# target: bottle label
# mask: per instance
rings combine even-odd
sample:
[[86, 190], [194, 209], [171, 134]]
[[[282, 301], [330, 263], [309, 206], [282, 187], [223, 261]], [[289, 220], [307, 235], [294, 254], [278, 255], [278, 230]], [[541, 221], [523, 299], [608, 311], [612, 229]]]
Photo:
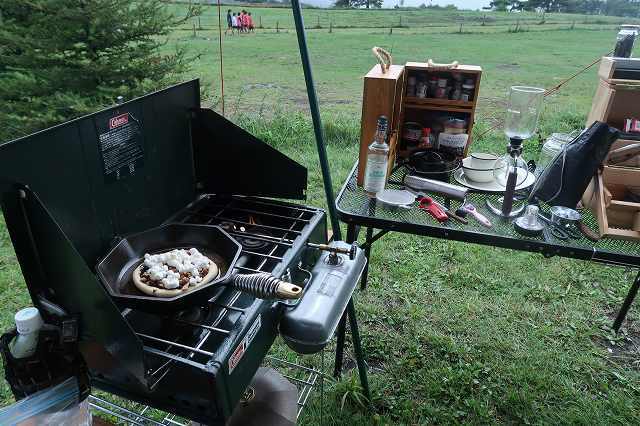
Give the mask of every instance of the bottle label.
[[383, 191], [386, 179], [387, 164], [386, 158], [383, 157], [382, 161], [370, 155], [370, 157], [367, 162], [364, 186], [365, 191], [375, 193]]
[[439, 149], [444, 152], [452, 154], [456, 156], [462, 156], [468, 139], [468, 134], [463, 133], [459, 134], [454, 134], [442, 132], [439, 135], [438, 143], [439, 141]]

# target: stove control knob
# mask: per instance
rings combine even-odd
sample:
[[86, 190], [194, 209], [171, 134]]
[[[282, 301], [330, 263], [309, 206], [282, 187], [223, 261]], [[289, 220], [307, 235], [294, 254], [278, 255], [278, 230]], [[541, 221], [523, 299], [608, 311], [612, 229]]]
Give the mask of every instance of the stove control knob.
[[326, 263], [329, 265], [336, 266], [342, 264], [343, 260], [343, 258], [335, 252], [331, 251], [333, 252], [330, 252], [326, 259]]

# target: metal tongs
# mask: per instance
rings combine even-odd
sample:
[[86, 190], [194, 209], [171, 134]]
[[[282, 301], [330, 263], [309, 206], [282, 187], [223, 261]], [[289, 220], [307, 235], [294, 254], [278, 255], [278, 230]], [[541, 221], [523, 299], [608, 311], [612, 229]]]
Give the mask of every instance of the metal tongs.
[[570, 239], [580, 239], [582, 236], [582, 234], [576, 230], [570, 225], [564, 225], [554, 222], [543, 214], [539, 212], [538, 215], [547, 225], [543, 233], [548, 240], [549, 234], [554, 237], [564, 241]]

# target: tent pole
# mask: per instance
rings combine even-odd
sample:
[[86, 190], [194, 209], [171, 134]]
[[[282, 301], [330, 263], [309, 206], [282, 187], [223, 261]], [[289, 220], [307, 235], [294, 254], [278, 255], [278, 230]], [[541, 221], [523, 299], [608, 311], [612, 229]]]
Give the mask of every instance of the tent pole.
[[299, 0], [291, 0], [292, 8], [302, 65], [304, 73], [306, 86], [315, 135], [317, 149], [323, 178], [324, 188], [333, 235], [334, 240], [341, 240], [341, 232], [336, 210], [334, 194], [325, 143], [317, 96], [313, 79], [302, 14], [301, 8]]

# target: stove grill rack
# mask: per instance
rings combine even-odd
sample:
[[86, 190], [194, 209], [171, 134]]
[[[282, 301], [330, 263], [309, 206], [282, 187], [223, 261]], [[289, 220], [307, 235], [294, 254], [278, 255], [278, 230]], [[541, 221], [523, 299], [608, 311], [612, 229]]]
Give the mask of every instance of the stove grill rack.
[[[132, 402], [103, 392], [98, 395], [89, 395], [88, 400], [93, 413], [98, 415], [109, 416], [120, 424], [140, 426], [187, 426], [191, 425], [190, 421], [172, 414], [160, 411], [149, 406]], [[298, 388], [297, 411], [298, 420], [310, 401], [312, 392], [320, 393], [319, 406], [321, 419], [323, 415], [324, 399], [324, 385], [325, 375], [322, 371], [324, 367], [324, 350], [320, 355], [321, 368], [309, 367], [271, 356], [265, 357], [265, 366], [276, 368], [283, 376], [294, 384]]]
[[[254, 228], [268, 229], [269, 235], [247, 231], [227, 230], [228, 233], [237, 238], [263, 241], [269, 245], [264, 253], [242, 248], [241, 255], [247, 255], [258, 265], [252, 267], [236, 265], [235, 267], [243, 272], [253, 273], [266, 272], [282, 275], [287, 272], [280, 270], [279, 265], [284, 259], [280, 252], [289, 250], [294, 244], [293, 238], [301, 234], [300, 229], [309, 222], [308, 218], [318, 211], [298, 206], [286, 205], [288, 212], [295, 212], [295, 216], [286, 216], [268, 212], [268, 208], [281, 207], [283, 205], [235, 196], [223, 204], [217, 204], [215, 197], [205, 196], [181, 212], [167, 222], [208, 224], [233, 223]], [[205, 369], [206, 363], [214, 354], [201, 348], [210, 344], [210, 339], [217, 338], [221, 340], [232, 333], [233, 326], [222, 329], [221, 325], [232, 311], [244, 315], [245, 310], [239, 306], [241, 297], [246, 294], [235, 290], [232, 296], [226, 300], [220, 300], [221, 293], [208, 301], [209, 306], [217, 312], [215, 320], [208, 324], [176, 318], [171, 319], [186, 326], [202, 329], [203, 333], [196, 344], [189, 345], [145, 333], [135, 332], [145, 344], [143, 350], [149, 354], [166, 360], [147, 374], [151, 390], [159, 383], [175, 362], [179, 362], [191, 367]], [[287, 228], [246, 222], [230, 218], [225, 215], [232, 210], [241, 211], [263, 220], [267, 217], [276, 217], [291, 223]], [[253, 205], [265, 207], [261, 211], [233, 206], [249, 201]], [[134, 310], [128, 309], [122, 313], [126, 317], [132, 313], [141, 314]], [[289, 304], [294, 304], [298, 301], [288, 301]], [[203, 362], [198, 362], [198, 357]]]

